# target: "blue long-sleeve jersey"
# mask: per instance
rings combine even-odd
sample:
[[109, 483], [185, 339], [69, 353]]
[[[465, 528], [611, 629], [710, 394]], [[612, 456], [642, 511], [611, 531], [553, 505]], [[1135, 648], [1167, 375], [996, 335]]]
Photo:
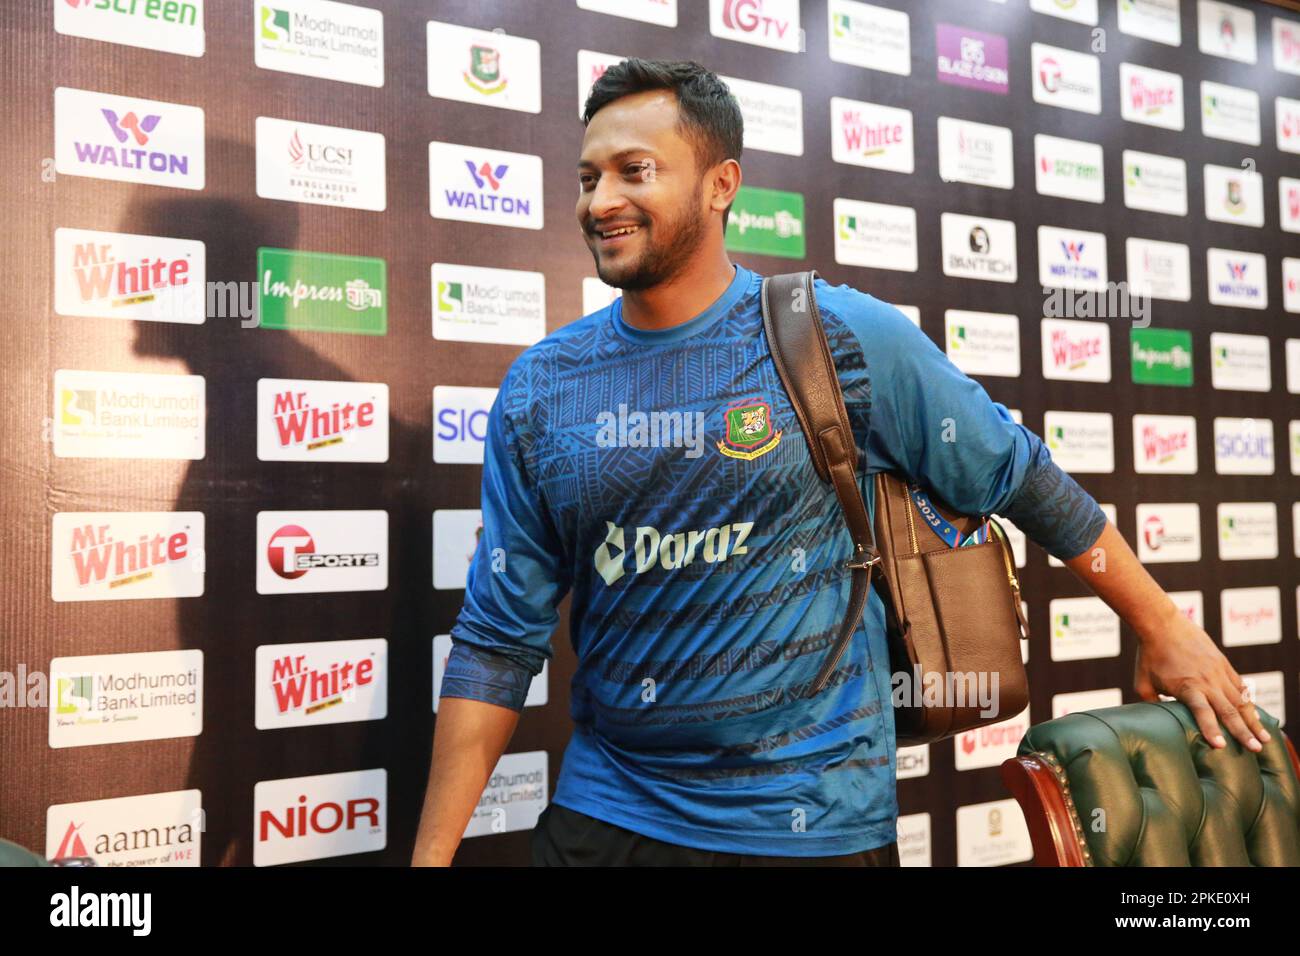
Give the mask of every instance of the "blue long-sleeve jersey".
[[[876, 594], [827, 688], [812, 698], [805, 696], [848, 608], [850, 540], [836, 497], [815, 473], [801, 429], [773, 364], [760, 316], [760, 275], [737, 266], [732, 283], [708, 310], [662, 332], [635, 329], [622, 320], [620, 300], [559, 330], [524, 352], [509, 370], [489, 417], [482, 487], [483, 528], [440, 693], [522, 709], [529, 682], [549, 656], [558, 600], [572, 590], [571, 639], [579, 663], [571, 687], [572, 734], [553, 799], [561, 805], [654, 838], [706, 850], [784, 856], [824, 856], [864, 851], [896, 840], [895, 741], [883, 606]], [[1095, 501], [1052, 462], [1043, 441], [1016, 422], [897, 309], [859, 291], [818, 280], [815, 291], [859, 449], [864, 497], [875, 507], [869, 475], [888, 469], [912, 476], [962, 512], [1003, 514], [1058, 558], [1073, 558], [1095, 542], [1107, 520]]]

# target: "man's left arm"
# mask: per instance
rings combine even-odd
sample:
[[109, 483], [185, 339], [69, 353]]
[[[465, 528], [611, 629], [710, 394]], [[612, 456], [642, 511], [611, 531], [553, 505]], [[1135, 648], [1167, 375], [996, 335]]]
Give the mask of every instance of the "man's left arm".
[[1180, 613], [1142, 565], [1092, 497], [1054, 462], [1041, 438], [1013, 420], [1004, 406], [991, 400], [981, 385], [960, 371], [935, 344], [896, 309], [845, 286], [818, 290], [818, 301], [847, 324], [859, 341], [871, 380], [870, 430], [865, 451], [867, 472], [898, 471], [924, 484], [949, 506], [968, 514], [1004, 514], [1026, 535], [1063, 562], [1136, 631], [1139, 643], [1134, 689], [1144, 700], [1155, 701], [1157, 692], [1178, 698], [1191, 709], [1204, 736], [1215, 747], [1226, 746], [1215, 718], [1216, 713], [1242, 745], [1257, 751], [1268, 738], [1253, 706], [1243, 695], [1244, 683], [1209, 636]]

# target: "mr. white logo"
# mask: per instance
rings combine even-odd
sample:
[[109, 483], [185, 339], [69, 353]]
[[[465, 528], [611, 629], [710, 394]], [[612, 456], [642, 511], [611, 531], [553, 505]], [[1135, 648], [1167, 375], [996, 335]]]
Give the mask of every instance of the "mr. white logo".
[[1121, 95], [1121, 115], [1124, 120], [1181, 131], [1184, 127], [1183, 90], [1181, 75], [1121, 62], [1120, 71]]
[[[689, 566], [698, 557], [705, 562], [712, 564], [725, 562], [732, 557], [749, 553], [745, 543], [753, 528], [753, 522], [734, 522], [717, 527], [674, 533], [663, 533], [651, 526], [636, 527], [634, 549], [636, 574], [643, 574], [658, 565], [667, 571]], [[607, 532], [605, 539], [596, 549], [594, 557], [595, 567], [607, 584], [612, 585], [626, 574], [627, 547], [625, 529], [606, 520]]]
[[832, 96], [831, 107], [833, 129], [832, 158], [834, 162], [857, 165], [911, 174], [914, 170], [913, 147], [913, 120], [911, 111]]
[[197, 512], [123, 513], [62, 513], [53, 515], [53, 545], [52, 596], [55, 601], [116, 600], [202, 596], [204, 588], [204, 514]]
[[65, 228], [55, 230], [55, 311], [61, 315], [89, 316], [198, 324], [204, 322], [205, 250], [203, 242], [196, 241]]
[[384, 638], [280, 645], [262, 645], [256, 651], [257, 692], [255, 726], [262, 729], [380, 719], [387, 715], [387, 642]]
[[1191, 416], [1135, 415], [1133, 419], [1134, 469], [1137, 473], [1158, 473], [1195, 474], [1197, 468], [1196, 420]]
[[73, 885], [69, 893], [57, 893], [51, 896], [50, 925], [56, 927], [130, 927], [134, 936], [148, 936], [151, 931], [151, 893], [121, 893], [93, 892], [81, 893], [77, 885]]
[[388, 456], [388, 387], [382, 383], [311, 381], [307, 380], [258, 379], [258, 459], [264, 461], [352, 461], [385, 462]]
[[1052, 319], [1042, 319], [1041, 327], [1043, 374], [1045, 378], [1101, 382], [1110, 382], [1109, 328], [1105, 323]]

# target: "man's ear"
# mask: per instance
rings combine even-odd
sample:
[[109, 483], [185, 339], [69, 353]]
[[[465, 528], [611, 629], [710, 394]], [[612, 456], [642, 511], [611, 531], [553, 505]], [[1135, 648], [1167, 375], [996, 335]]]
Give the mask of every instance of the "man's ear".
[[737, 192], [742, 182], [742, 174], [740, 164], [734, 159], [727, 159], [713, 167], [710, 182], [711, 188], [710, 209], [721, 212], [733, 204]]

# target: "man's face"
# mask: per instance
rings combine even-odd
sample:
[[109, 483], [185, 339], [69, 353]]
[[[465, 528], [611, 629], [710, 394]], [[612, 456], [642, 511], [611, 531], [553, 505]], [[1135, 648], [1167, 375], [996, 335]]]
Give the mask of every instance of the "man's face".
[[709, 205], [704, 196], [705, 176], [698, 167], [692, 144], [677, 131], [677, 101], [672, 91], [649, 91], [618, 99], [598, 111], [587, 127], [578, 166], [580, 192], [575, 212], [601, 281], [613, 287], [634, 290], [650, 288], [672, 277], [695, 253], [705, 238]]

